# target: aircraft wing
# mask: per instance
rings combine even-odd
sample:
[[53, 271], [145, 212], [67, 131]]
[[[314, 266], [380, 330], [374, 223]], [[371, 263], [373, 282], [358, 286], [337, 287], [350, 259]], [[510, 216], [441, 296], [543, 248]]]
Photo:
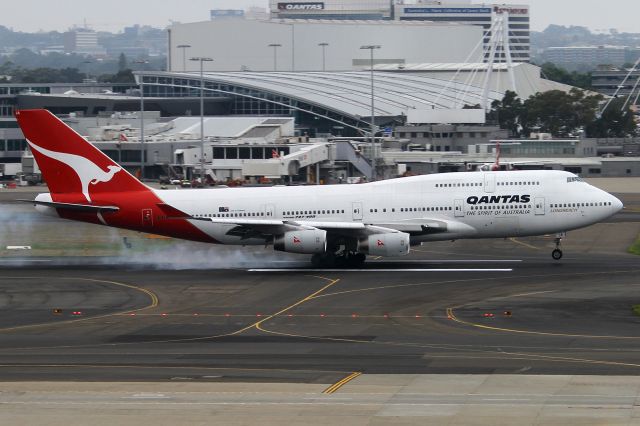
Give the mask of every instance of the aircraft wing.
[[288, 231], [318, 229], [326, 230], [330, 234], [356, 237], [379, 234], [402, 232], [412, 235], [424, 235], [449, 232], [455, 233], [468, 226], [460, 222], [448, 219], [432, 218], [414, 219], [407, 221], [399, 221], [367, 224], [360, 222], [299, 221], [295, 220], [273, 220], [241, 218], [192, 218], [198, 220], [221, 224], [233, 225], [226, 234], [240, 236], [245, 239], [249, 238], [266, 237], [283, 233]]

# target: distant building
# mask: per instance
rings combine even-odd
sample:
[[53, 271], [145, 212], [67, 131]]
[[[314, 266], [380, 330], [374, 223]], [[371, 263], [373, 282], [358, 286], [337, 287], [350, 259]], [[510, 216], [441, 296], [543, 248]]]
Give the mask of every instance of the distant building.
[[[483, 27], [484, 32], [484, 46], [487, 51], [491, 41], [490, 29], [495, 16], [501, 14], [509, 14], [508, 25], [510, 49], [513, 62], [528, 62], [530, 58], [530, 18], [528, 5], [496, 4], [472, 4], [470, 0], [358, 0], [292, 1], [270, 0], [270, 13], [272, 19], [373, 20], [423, 21], [454, 23]], [[497, 63], [505, 60], [504, 54], [498, 54]]]
[[[214, 61], [205, 63], [205, 71], [341, 71], [362, 69], [370, 66], [370, 52], [359, 48], [363, 45], [375, 44], [382, 47], [374, 52], [374, 64], [395, 64], [481, 61], [482, 51], [470, 59], [469, 55], [482, 37], [482, 28], [454, 23], [379, 21], [363, 21], [286, 19], [266, 21], [221, 19], [217, 20], [174, 25], [169, 28], [169, 50], [168, 65], [170, 71], [197, 71], [200, 65], [186, 59], [193, 55], [212, 57]], [[180, 49], [179, 45], [190, 45], [187, 52]]]
[[551, 62], [557, 65], [573, 67], [577, 65], [587, 65], [593, 67], [603, 64], [608, 64], [620, 66], [627, 61], [627, 47], [623, 46], [571, 46], [569, 47], [550, 47], [544, 50], [544, 56], [547, 62]]
[[592, 72], [592, 78], [591, 83], [593, 88], [600, 93], [605, 95], [612, 96], [617, 93], [618, 96], [628, 96], [633, 90], [634, 86], [636, 86], [635, 94], [638, 94], [638, 79], [640, 79], [640, 71], [636, 71], [630, 74], [628, 78], [629, 71], [624, 69], [598, 69]]
[[[485, 60], [488, 58], [488, 52], [491, 42], [491, 25], [497, 14], [508, 14], [508, 26], [510, 51], [513, 62], [529, 62], [531, 57], [530, 50], [530, 11], [528, 5], [497, 4], [472, 4], [468, 1], [442, 1], [420, 0], [395, 0], [393, 16], [395, 20], [406, 21], [422, 20], [436, 22], [455, 22], [461, 24], [473, 25], [483, 27], [484, 33]], [[506, 61], [504, 53], [497, 53], [496, 62], [502, 62]]]
[[64, 33], [64, 49], [66, 53], [74, 53], [90, 55], [102, 55], [106, 54], [105, 49], [98, 44], [98, 39], [97, 34], [95, 31], [87, 29], [75, 29], [75, 30]]

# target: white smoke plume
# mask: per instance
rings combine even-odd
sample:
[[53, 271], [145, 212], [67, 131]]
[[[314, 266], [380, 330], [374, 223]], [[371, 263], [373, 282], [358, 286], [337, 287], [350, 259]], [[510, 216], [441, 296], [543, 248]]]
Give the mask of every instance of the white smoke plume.
[[[158, 269], [165, 270], [188, 269], [234, 269], [282, 266], [304, 265], [309, 261], [308, 256], [293, 255], [274, 251], [272, 247], [255, 246], [249, 247], [214, 245], [173, 239], [151, 238], [145, 234], [121, 230], [103, 226], [80, 223], [41, 215], [29, 204], [10, 203], [2, 202], [0, 206], [0, 266], [69, 265], [110, 265], [141, 269]], [[32, 250], [8, 251], [6, 246], [31, 246]]]

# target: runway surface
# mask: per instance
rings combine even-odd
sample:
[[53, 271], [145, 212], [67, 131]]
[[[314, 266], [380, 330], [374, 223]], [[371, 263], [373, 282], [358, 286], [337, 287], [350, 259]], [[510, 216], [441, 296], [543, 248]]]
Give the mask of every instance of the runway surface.
[[[485, 242], [464, 243], [466, 253], [418, 251], [407, 261], [373, 261], [360, 271], [317, 271], [293, 264], [286, 268], [199, 270], [149, 270], [139, 267], [29, 265], [23, 268], [5, 267], [0, 270], [0, 380], [225, 381], [332, 383], [353, 372], [372, 374], [460, 373], [593, 374], [640, 375], [640, 317], [634, 316], [630, 306], [640, 303], [640, 262], [632, 255], [568, 254], [562, 262], [554, 262], [549, 255], [511, 241]], [[480, 250], [484, 259], [468, 260], [469, 253]]]

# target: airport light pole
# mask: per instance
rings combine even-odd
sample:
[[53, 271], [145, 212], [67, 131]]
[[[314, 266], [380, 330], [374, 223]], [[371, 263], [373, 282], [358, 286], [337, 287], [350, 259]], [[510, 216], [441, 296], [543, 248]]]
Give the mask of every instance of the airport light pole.
[[274, 71], [277, 71], [277, 48], [281, 47], [282, 46], [281, 44], [273, 43], [271, 44], [269, 44], [268, 47], [272, 47], [273, 49], [273, 55], [274, 67]]
[[200, 173], [201, 185], [205, 186], [204, 185], [205, 172], [204, 161], [204, 83], [203, 66], [204, 62], [209, 62], [214, 60], [208, 57], [194, 57], [189, 59], [192, 61], [200, 61], [200, 78], [201, 82], [200, 91], [200, 127], [201, 133], [200, 137], [201, 141], [200, 148]]
[[183, 60], [183, 67], [182, 71], [185, 72], [187, 71], [186, 66], [186, 50], [192, 46], [188, 44], [181, 44], [177, 46], [178, 49], [182, 49], [183, 53], [182, 52]]
[[[144, 135], [144, 84], [143, 75], [144, 74], [140, 73], [140, 157], [140, 180], [142, 181], [144, 177], [145, 156]], [[140, 64], [145, 64], [149, 62], [145, 60], [138, 60], [133, 63]]]
[[382, 48], [380, 45], [365, 45], [360, 47], [361, 50], [370, 50], [370, 60], [371, 82], [371, 124], [370, 128], [371, 138], [371, 162], [372, 164], [371, 179], [369, 180], [374, 181], [376, 178], [376, 165], [375, 142], [375, 120], [374, 97], [374, 50]]
[[329, 47], [329, 43], [325, 42], [323, 42], [318, 44], [322, 49], [322, 68], [323, 72], [326, 71], [326, 54], [325, 50], [328, 45]]

